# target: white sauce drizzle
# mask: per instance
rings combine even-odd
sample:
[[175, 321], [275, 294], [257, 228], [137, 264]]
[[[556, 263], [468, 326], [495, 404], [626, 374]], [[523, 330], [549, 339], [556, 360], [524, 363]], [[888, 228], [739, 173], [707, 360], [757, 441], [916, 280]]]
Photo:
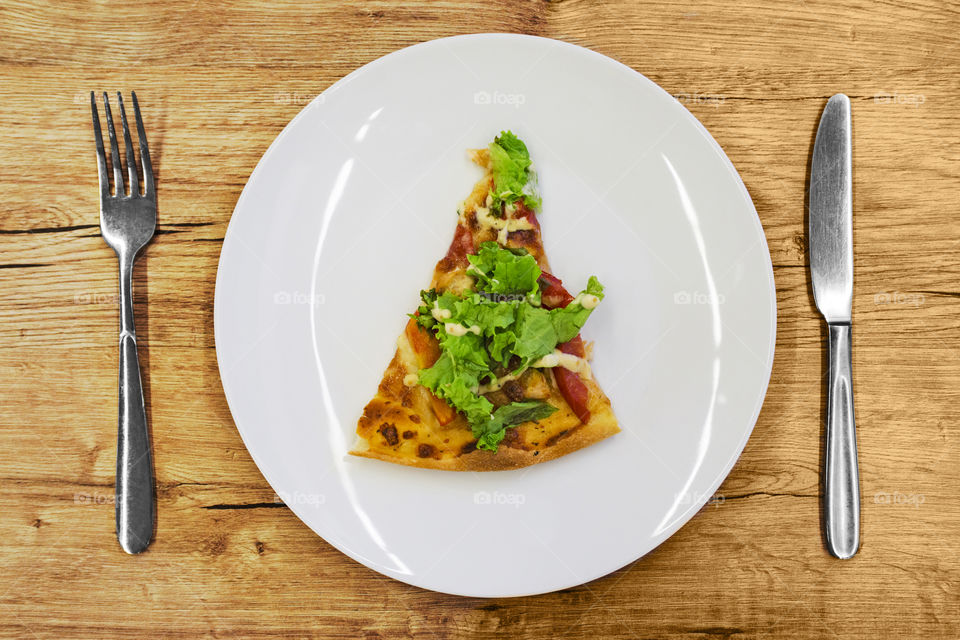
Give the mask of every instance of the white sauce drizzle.
[[438, 321], [442, 321], [450, 318], [453, 313], [449, 310], [440, 308], [436, 299], [433, 304], [433, 308], [431, 312], [432, 316]]
[[467, 334], [468, 333], [473, 333], [480, 336], [482, 330], [480, 326], [474, 325], [470, 327], [466, 327], [458, 323], [447, 322], [444, 325], [446, 333], [459, 337]]
[[498, 234], [497, 239], [499, 244], [505, 245], [507, 241], [509, 233], [513, 231], [531, 229], [535, 228], [527, 218], [498, 218], [491, 216], [488, 208], [480, 207], [476, 210], [477, 221], [482, 227], [498, 230]]
[[406, 375], [403, 379], [403, 384], [408, 387], [416, 386], [419, 382], [418, 374], [414, 373], [411, 373]]
[[573, 302], [580, 304], [584, 309], [591, 310], [595, 308], [599, 304], [600, 300], [598, 296], [592, 294], [580, 293]]
[[507, 374], [487, 384], [480, 385], [472, 390], [478, 395], [482, 395], [491, 392], [499, 390], [503, 387], [503, 385], [510, 381], [517, 380], [519, 376], [511, 374]]
[[553, 353], [544, 356], [532, 363], [531, 367], [540, 368], [549, 368], [559, 366], [577, 373], [587, 379], [592, 379], [592, 371], [588, 362], [584, 359], [571, 354], [565, 353], [556, 349]]

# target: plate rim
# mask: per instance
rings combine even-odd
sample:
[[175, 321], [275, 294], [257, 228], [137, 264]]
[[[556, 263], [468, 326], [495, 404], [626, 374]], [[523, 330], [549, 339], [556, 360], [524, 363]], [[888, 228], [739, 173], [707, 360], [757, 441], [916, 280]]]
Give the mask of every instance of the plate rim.
[[630, 73], [641, 82], [670, 98], [684, 112], [682, 118], [693, 124], [704, 138], [732, 179], [753, 215], [749, 217], [762, 244], [770, 303], [769, 320], [771, 328], [764, 381], [746, 430], [722, 470], [710, 484], [710, 490], [693, 500], [686, 510], [676, 516], [673, 524], [660, 533], [649, 548], [624, 562], [619, 560], [569, 584], [534, 591], [485, 593], [469, 592], [465, 590], [440, 590], [422, 584], [415, 575], [402, 578], [385, 573], [364, 558], [318, 532], [300, 512], [300, 505], [295, 503], [286, 505], [303, 524], [326, 543], [353, 560], [377, 573], [418, 588], [465, 597], [521, 597], [544, 594], [587, 584], [634, 563], [659, 547], [690, 521], [709, 500], [726, 479], [741, 456], [756, 426], [768, 393], [775, 358], [777, 330], [777, 300], [772, 258], [764, 228], [753, 200], [741, 176], [723, 149], [697, 117], [671, 94], [640, 72], [616, 59], [589, 48], [561, 40], [533, 35], [496, 32], [481, 32], [425, 40], [390, 52], [358, 67], [320, 92], [295, 115], [273, 139], [250, 173], [231, 213], [218, 259], [214, 296], [214, 335], [218, 374], [231, 417], [246, 450], [271, 489], [276, 491], [270, 473], [251, 447], [231, 402], [231, 394], [224, 370], [224, 355], [221, 348], [223, 301], [224, 258], [237, 212], [248, 196], [250, 185], [298, 121], [317, 104], [322, 104], [328, 94], [341, 90], [359, 75], [406, 54], [412, 50], [439, 47], [453, 40], [536, 40], [551, 46], [569, 49]]

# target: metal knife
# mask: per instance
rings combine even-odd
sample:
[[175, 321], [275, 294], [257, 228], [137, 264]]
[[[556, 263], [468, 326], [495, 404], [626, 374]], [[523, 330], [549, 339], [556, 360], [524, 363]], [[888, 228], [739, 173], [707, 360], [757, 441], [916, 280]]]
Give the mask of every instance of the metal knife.
[[809, 186], [809, 253], [814, 297], [817, 307], [827, 323], [829, 331], [829, 364], [823, 510], [827, 545], [831, 554], [842, 559], [851, 558], [858, 551], [860, 536], [860, 495], [852, 385], [851, 338], [853, 275], [852, 231], [852, 145], [850, 100], [845, 94], [836, 94], [829, 99], [821, 117], [814, 146]]

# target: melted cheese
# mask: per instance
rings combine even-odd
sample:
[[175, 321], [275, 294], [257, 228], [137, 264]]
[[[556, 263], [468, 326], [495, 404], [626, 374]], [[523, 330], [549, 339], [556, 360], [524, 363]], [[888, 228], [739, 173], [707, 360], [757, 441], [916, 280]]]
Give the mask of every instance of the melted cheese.
[[540, 368], [547, 368], [559, 366], [577, 373], [586, 379], [590, 379], [592, 375], [591, 367], [587, 361], [574, 355], [565, 353], [557, 349], [552, 353], [544, 356], [532, 363], [531, 367]]

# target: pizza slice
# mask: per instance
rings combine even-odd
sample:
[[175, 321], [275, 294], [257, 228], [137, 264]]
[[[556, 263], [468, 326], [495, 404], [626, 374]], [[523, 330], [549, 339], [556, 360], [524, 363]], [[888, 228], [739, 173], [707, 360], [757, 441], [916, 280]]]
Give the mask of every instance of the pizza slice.
[[540, 207], [534, 170], [525, 143], [506, 130], [486, 149], [470, 151], [472, 158], [485, 172], [458, 210], [457, 226], [447, 254], [437, 263], [429, 290], [421, 291], [421, 304], [408, 320], [374, 398], [366, 405], [357, 427], [358, 442], [350, 454], [418, 467], [462, 471], [487, 471], [520, 468], [562, 456], [616, 434], [619, 430], [610, 402], [590, 372], [590, 345], [582, 340], [580, 330], [605, 293], [595, 276], [577, 296], [571, 295], [551, 272], [544, 251], [537, 214]]

